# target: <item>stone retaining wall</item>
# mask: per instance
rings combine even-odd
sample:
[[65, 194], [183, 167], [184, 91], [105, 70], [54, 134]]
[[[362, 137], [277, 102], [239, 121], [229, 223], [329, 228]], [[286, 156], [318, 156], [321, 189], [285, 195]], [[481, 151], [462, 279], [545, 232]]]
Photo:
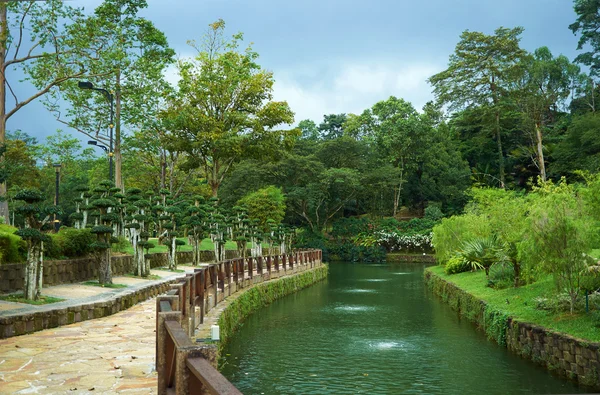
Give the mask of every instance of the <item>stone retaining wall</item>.
[[108, 316], [129, 308], [138, 303], [166, 292], [170, 289], [170, 285], [178, 280], [171, 280], [161, 283], [155, 283], [127, 293], [117, 295], [105, 301], [91, 303], [75, 306], [61, 308], [57, 308], [31, 313], [19, 314], [0, 317], [0, 339], [27, 334], [45, 329], [53, 328], [92, 319]]
[[581, 385], [600, 390], [600, 343], [587, 342], [562, 333], [558, 333], [539, 326], [514, 320], [503, 312], [495, 310], [481, 300], [468, 293], [452, 283], [426, 269], [425, 274], [425, 281], [428, 287], [432, 291], [459, 313], [475, 323], [499, 344], [506, 347], [511, 351], [544, 367], [560, 376], [568, 378], [577, 382]]
[[[96, 279], [98, 275], [97, 264], [93, 257], [65, 260], [44, 260], [43, 286], [49, 286], [62, 284], [75, 283]], [[15, 264], [0, 264], [0, 294], [21, 291], [24, 287], [25, 269], [26, 263], [19, 263]], [[123, 255], [111, 257], [113, 275], [121, 275], [133, 272], [134, 264], [132, 255]], [[149, 254], [151, 268], [168, 266], [167, 253], [155, 253]], [[178, 264], [189, 264], [193, 262], [193, 251], [188, 251], [178, 252]], [[213, 251], [201, 251], [200, 260], [204, 262], [214, 262], [215, 255]], [[226, 259], [238, 258], [239, 254], [237, 250], [226, 250]], [[264, 249], [264, 253], [268, 253], [268, 249]], [[249, 250], [247, 256], [251, 256]]]

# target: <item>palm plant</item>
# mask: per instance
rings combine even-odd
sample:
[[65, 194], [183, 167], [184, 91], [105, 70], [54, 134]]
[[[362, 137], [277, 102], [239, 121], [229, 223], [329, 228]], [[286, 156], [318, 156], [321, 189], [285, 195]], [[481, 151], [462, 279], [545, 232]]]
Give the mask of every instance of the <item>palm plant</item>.
[[495, 236], [491, 236], [487, 237], [478, 237], [465, 242], [460, 252], [460, 256], [471, 265], [473, 269], [485, 269], [486, 279], [489, 279], [489, 271], [492, 265], [496, 263], [500, 260], [502, 250], [500, 247], [498, 240]]

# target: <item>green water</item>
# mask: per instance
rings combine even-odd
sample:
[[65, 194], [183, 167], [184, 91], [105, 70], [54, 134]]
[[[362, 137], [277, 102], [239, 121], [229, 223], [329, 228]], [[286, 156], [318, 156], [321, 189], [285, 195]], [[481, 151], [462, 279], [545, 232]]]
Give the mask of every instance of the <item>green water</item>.
[[423, 285], [423, 266], [411, 264], [372, 265], [350, 264], [331, 264], [329, 279], [280, 300], [250, 316], [224, 349], [222, 373], [245, 394], [447, 394], [498, 394], [583, 393], [574, 384], [558, 379], [543, 369], [517, 357], [485, 338], [483, 334], [428, 292]]

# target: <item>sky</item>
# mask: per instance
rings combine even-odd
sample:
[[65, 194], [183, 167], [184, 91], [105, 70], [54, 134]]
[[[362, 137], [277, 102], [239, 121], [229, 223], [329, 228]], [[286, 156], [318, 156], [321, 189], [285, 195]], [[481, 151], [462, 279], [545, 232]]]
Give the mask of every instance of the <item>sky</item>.
[[[295, 114], [295, 122], [310, 118], [318, 124], [325, 114], [357, 113], [390, 96], [400, 97], [411, 102], [418, 109], [433, 98], [427, 78], [445, 68], [462, 32], [468, 30], [492, 34], [496, 28], [521, 26], [525, 28], [521, 43], [523, 48], [532, 51], [541, 46], [548, 46], [554, 55], [562, 54], [572, 59], [577, 55], [577, 39], [567, 27], [576, 19], [571, 0], [286, 0], [148, 0], [148, 8], [141, 13], [164, 32], [179, 57], [189, 57], [195, 52], [185, 42], [191, 39], [201, 40], [210, 23], [222, 18], [225, 22], [227, 35], [243, 32], [246, 43], [251, 43], [260, 56], [258, 63], [275, 74], [274, 99], [287, 101]], [[59, 124], [38, 100], [29, 104], [8, 120], [7, 130], [20, 130], [38, 138], [41, 143], [58, 128], [83, 139], [88, 139]], [[83, 7], [91, 13], [100, 0], [71, 0], [70, 5]], [[23, 96], [34, 90], [24, 81], [15, 88]], [[175, 70], [168, 70], [169, 80], [176, 80]]]

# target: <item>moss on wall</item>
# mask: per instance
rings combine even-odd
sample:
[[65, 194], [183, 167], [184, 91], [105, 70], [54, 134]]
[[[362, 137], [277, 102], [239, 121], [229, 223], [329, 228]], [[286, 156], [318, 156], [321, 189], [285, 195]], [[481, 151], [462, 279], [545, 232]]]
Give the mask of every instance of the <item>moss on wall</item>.
[[243, 321], [247, 317], [252, 313], [261, 308], [284, 296], [291, 294], [326, 278], [328, 273], [328, 267], [324, 265], [317, 268], [294, 275], [258, 284], [246, 291], [235, 300], [231, 302], [221, 314], [218, 323], [220, 330], [221, 341], [220, 346], [222, 347]]

